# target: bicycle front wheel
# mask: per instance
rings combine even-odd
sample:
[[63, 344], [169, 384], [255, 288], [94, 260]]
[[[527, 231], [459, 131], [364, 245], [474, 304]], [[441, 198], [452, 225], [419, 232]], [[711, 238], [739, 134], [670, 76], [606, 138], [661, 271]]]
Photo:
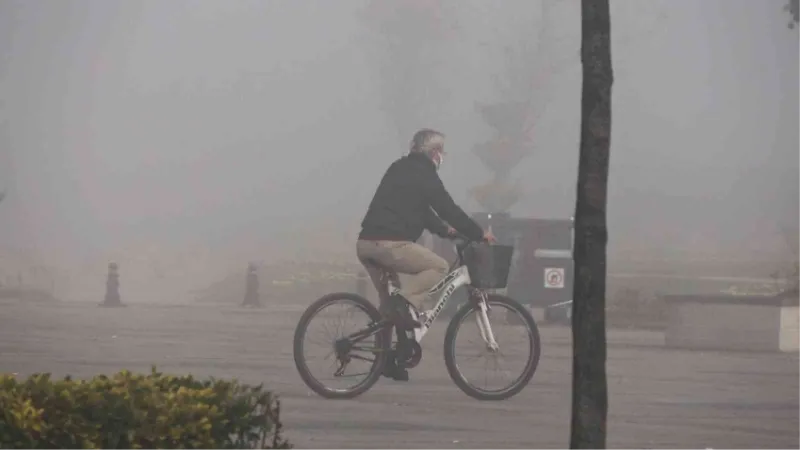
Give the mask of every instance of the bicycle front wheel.
[[[492, 348], [484, 338], [486, 330], [481, 331], [481, 309], [477, 303], [472, 303], [460, 309], [452, 319], [446, 332], [444, 343], [444, 358], [449, 375], [455, 384], [467, 395], [480, 400], [504, 400], [517, 394], [527, 385], [537, 368], [540, 359], [541, 345], [538, 329], [533, 318], [528, 310], [518, 302], [505, 296], [489, 294], [486, 302], [489, 309], [487, 313], [491, 332], [499, 348]], [[508, 315], [517, 316], [515, 322], [523, 324], [521, 327], [508, 325]], [[501, 379], [499, 385], [491, 387], [489, 381], [496, 378]], [[485, 370], [482, 375], [474, 374], [476, 368]], [[485, 371], [494, 373], [491, 377]]]
[[[296, 367], [305, 384], [320, 396], [331, 399], [344, 399], [356, 397], [371, 388], [380, 377], [386, 363], [391, 345], [390, 330], [380, 325], [382, 321], [379, 311], [367, 300], [357, 295], [348, 293], [335, 293], [324, 296], [309, 306], [300, 319], [295, 332], [293, 350]], [[320, 357], [316, 364], [314, 360], [315, 353]], [[326, 317], [338, 313], [332, 320]]]

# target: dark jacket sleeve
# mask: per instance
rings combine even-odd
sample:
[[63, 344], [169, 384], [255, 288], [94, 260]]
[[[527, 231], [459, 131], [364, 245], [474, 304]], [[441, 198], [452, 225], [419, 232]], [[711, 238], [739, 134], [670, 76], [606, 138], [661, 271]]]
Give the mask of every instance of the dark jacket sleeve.
[[427, 212], [424, 219], [425, 227], [428, 230], [432, 233], [444, 238], [448, 238], [448, 227], [431, 208], [427, 208]]
[[454, 201], [445, 188], [434, 168], [426, 176], [426, 189], [429, 202], [430, 205], [440, 218], [447, 222], [459, 232], [471, 240], [478, 241], [482, 239], [484, 234], [482, 228], [461, 209]]

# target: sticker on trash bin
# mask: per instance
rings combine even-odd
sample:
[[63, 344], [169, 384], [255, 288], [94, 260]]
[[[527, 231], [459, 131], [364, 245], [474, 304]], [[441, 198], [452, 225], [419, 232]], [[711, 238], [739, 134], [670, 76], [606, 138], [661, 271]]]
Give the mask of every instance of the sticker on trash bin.
[[564, 268], [544, 268], [544, 282], [545, 288], [558, 289], [564, 288]]

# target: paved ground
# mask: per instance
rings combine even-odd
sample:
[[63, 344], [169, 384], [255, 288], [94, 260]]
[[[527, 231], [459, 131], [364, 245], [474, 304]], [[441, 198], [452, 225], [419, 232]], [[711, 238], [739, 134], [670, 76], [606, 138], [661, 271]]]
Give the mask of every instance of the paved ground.
[[[50, 372], [57, 375], [89, 376], [123, 369], [148, 370], [153, 363], [166, 372], [235, 377], [248, 382], [263, 382], [282, 395], [287, 436], [299, 447], [305, 447], [528, 448], [565, 447], [568, 443], [570, 404], [570, 353], [568, 329], [542, 327], [543, 353], [539, 368], [530, 385], [519, 395], [505, 402], [485, 403], [468, 398], [449, 381], [441, 356], [442, 324], [426, 338], [426, 353], [421, 365], [413, 371], [411, 384], [382, 380], [368, 393], [352, 401], [326, 401], [309, 392], [298, 378], [292, 360], [292, 334], [303, 305], [247, 310], [234, 307], [133, 305], [117, 309], [101, 308], [88, 304], [24, 305], [13, 302], [0, 304], [0, 372], [16, 372], [23, 376], [35, 372]], [[610, 399], [609, 448], [798, 448], [798, 354], [691, 352], [659, 349], [660, 336], [651, 332], [611, 332], [608, 364]]]

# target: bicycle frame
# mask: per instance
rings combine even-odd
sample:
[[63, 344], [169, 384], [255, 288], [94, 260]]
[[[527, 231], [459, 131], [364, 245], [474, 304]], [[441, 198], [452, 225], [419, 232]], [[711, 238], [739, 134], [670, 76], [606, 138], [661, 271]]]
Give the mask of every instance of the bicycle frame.
[[[495, 340], [488, 317], [489, 306], [486, 301], [486, 293], [482, 290], [476, 289], [469, 286], [471, 281], [467, 267], [463, 265], [459, 265], [433, 287], [429, 291], [430, 296], [441, 290], [439, 298], [433, 309], [424, 312], [426, 318], [421, 327], [414, 329], [414, 340], [419, 343], [443, 310], [454, 291], [460, 287], [465, 286], [471, 291], [469, 295], [479, 297], [478, 304], [479, 309], [476, 320], [482, 338], [490, 350], [496, 351], [499, 347]], [[382, 320], [369, 326], [365, 329], [352, 334], [345, 338], [353, 343], [357, 342], [381, 330], [391, 323]], [[396, 293], [399, 289], [389, 280], [387, 284], [389, 295]]]
[[[427, 292], [432, 296], [441, 291], [439, 298], [433, 309], [418, 313], [424, 314], [425, 320], [420, 328], [414, 328], [414, 340], [419, 343], [443, 310], [454, 291], [460, 287], [467, 286], [471, 298], [479, 297], [478, 303], [479, 311], [476, 317], [479, 330], [482, 338], [490, 350], [494, 351], [499, 348], [492, 332], [488, 317], [489, 306], [486, 301], [487, 296], [485, 291], [470, 286], [471, 280], [467, 266], [463, 264], [462, 249], [456, 244], [457, 258], [451, 266], [448, 274]], [[391, 325], [388, 321], [382, 320], [344, 338], [353, 343], [357, 342]], [[398, 294], [399, 288], [391, 281], [391, 277], [385, 274], [387, 291], [389, 295]]]
[[[471, 281], [467, 267], [463, 265], [459, 265], [453, 269], [429, 291], [429, 295], [433, 295], [440, 291], [442, 291], [437, 302], [432, 310], [424, 311], [426, 319], [422, 324], [422, 327], [414, 329], [415, 340], [419, 343], [446, 305], [453, 292], [458, 288], [464, 286], [469, 286]], [[388, 321], [383, 320], [345, 337], [353, 342], [357, 342], [365, 338], [390, 325]], [[389, 295], [397, 294], [400, 290], [387, 276], [386, 285]]]
[[[439, 298], [434, 307], [430, 310], [424, 312], [425, 321], [422, 323], [422, 327], [414, 329], [415, 341], [420, 342], [422, 338], [427, 332], [446, 305], [454, 291], [460, 287], [465, 286], [469, 286], [471, 280], [466, 266], [459, 266], [453, 270], [429, 290], [428, 294], [432, 296], [440, 291]], [[400, 290], [389, 281], [388, 286], [390, 295], [398, 292]]]

